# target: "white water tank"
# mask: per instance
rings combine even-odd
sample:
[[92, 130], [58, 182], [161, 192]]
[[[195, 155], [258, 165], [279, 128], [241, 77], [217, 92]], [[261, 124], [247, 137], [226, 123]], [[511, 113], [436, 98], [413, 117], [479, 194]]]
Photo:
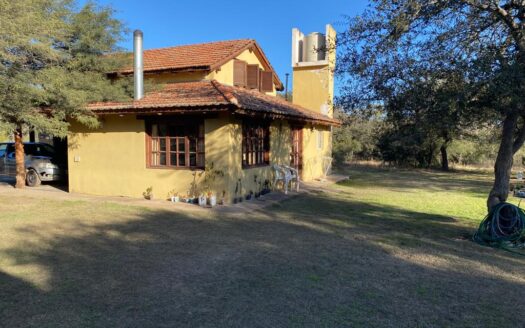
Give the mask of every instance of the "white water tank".
[[306, 36], [305, 36], [302, 49], [303, 51], [302, 62], [312, 62], [321, 61], [326, 59], [326, 38], [324, 34], [317, 32], [313, 32]]

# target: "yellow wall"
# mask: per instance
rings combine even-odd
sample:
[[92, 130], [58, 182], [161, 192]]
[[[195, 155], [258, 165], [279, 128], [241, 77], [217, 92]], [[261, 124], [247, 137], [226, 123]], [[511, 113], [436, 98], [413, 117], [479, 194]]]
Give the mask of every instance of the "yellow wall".
[[[168, 191], [175, 189], [181, 194], [191, 193], [193, 183], [197, 185], [197, 194], [204, 191], [202, 181], [202, 170], [151, 169], [146, 167], [146, 145], [144, 121], [136, 119], [134, 115], [126, 115], [122, 117], [115, 115], [104, 116], [102, 126], [96, 130], [90, 130], [72, 121], [68, 141], [69, 187], [70, 192], [115, 196], [141, 197], [146, 188], [152, 186], [155, 198], [166, 199]], [[226, 115], [222, 117], [205, 120], [205, 157], [208, 164], [213, 163], [215, 169], [223, 171], [225, 177], [216, 180], [212, 189], [219, 197], [224, 189], [228, 202], [234, 196], [238, 178], [242, 180], [242, 196], [251, 190], [255, 192], [260, 188], [254, 181], [254, 175], [258, 175], [258, 180], [273, 179], [272, 166], [248, 169], [242, 169], [241, 160], [242, 127], [241, 121]], [[271, 163], [289, 164], [290, 145], [289, 140], [290, 131], [285, 121], [274, 121], [270, 128]]]
[[176, 170], [146, 169], [145, 134], [145, 128], [144, 121], [138, 120], [132, 115], [121, 116], [104, 116], [102, 127], [94, 131], [72, 122], [68, 139], [69, 192], [77, 192], [101, 195], [140, 197], [149, 186], [153, 186], [153, 193], [158, 198], [163, 198], [167, 196], [167, 192], [179, 185], [181, 193], [190, 189], [194, 178], [191, 171]]
[[[327, 168], [330, 164], [331, 153], [332, 135], [329, 127], [307, 125], [303, 130], [303, 169], [301, 177], [303, 181], [311, 181], [314, 179], [323, 177]], [[322, 139], [322, 143], [319, 145], [319, 134]]]
[[257, 192], [259, 188], [259, 184], [254, 180], [257, 175], [257, 181], [260, 181], [264, 186], [264, 182], [267, 178], [272, 184], [274, 179], [272, 164], [282, 164], [289, 165], [291, 148], [290, 141], [290, 129], [287, 121], [273, 121], [270, 127], [270, 165], [268, 166], [249, 168], [242, 169], [242, 120], [232, 121], [231, 148], [231, 163], [229, 171], [231, 175], [230, 180], [230, 193], [234, 198], [237, 184], [239, 179], [241, 179], [241, 186], [238, 194], [245, 195], [251, 191]]
[[332, 107], [333, 97], [333, 74], [330, 67], [326, 66], [309, 66], [307, 67], [295, 67], [293, 70], [293, 103], [304, 107], [318, 113], [322, 113], [321, 109], [322, 105], [326, 104], [329, 106], [328, 115], [333, 118], [333, 111]]

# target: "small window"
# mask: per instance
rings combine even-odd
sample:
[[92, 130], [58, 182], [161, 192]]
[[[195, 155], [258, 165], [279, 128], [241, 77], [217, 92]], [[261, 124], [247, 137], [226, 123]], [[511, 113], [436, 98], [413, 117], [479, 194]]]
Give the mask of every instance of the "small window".
[[159, 123], [153, 122], [148, 124], [148, 146], [147, 150], [148, 162], [148, 167], [156, 167], [160, 168], [164, 167], [185, 168], [204, 168], [204, 125], [202, 121], [197, 123], [186, 124], [178, 122], [177, 124], [171, 123]]
[[248, 121], [243, 123], [242, 153], [242, 161], [243, 167], [247, 167], [267, 165], [270, 163], [270, 158], [269, 153], [270, 147], [269, 128], [269, 124], [257, 122]]
[[317, 147], [320, 151], [321, 150], [324, 148], [324, 136], [323, 131], [317, 130]]
[[15, 149], [14, 144], [8, 144], [7, 151], [6, 150], [7, 156], [5, 157], [9, 158], [13, 158], [14, 160], [15, 156]]
[[4, 157], [6, 155], [7, 145], [8, 144], [0, 144], [0, 157]]

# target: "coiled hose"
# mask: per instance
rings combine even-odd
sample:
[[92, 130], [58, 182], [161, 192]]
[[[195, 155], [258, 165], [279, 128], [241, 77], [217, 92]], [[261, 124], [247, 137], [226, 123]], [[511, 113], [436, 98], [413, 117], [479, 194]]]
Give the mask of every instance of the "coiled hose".
[[525, 244], [525, 214], [523, 210], [517, 206], [509, 203], [500, 203], [492, 208], [490, 212], [481, 223], [478, 230], [472, 238], [479, 244], [508, 249], [508, 247], [523, 247]]

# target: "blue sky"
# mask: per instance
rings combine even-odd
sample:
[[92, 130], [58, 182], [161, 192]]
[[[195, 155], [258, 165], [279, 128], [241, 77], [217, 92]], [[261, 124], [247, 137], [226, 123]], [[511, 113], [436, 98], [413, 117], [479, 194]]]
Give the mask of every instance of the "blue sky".
[[[116, 16], [124, 22], [130, 30], [141, 29], [144, 33], [144, 49], [231, 39], [249, 38], [256, 39], [261, 46], [284, 83], [285, 73], [291, 73], [291, 28], [296, 27], [306, 33], [317, 31], [323, 32], [327, 23], [332, 24], [337, 31], [344, 30], [344, 15], [352, 16], [361, 13], [367, 5], [367, 0], [321, 0], [317, 1], [305, 0], [301, 1], [291, 0], [238, 1], [214, 0], [97, 0], [101, 5], [110, 5], [117, 11]], [[132, 48], [131, 37], [120, 45], [128, 50]]]

